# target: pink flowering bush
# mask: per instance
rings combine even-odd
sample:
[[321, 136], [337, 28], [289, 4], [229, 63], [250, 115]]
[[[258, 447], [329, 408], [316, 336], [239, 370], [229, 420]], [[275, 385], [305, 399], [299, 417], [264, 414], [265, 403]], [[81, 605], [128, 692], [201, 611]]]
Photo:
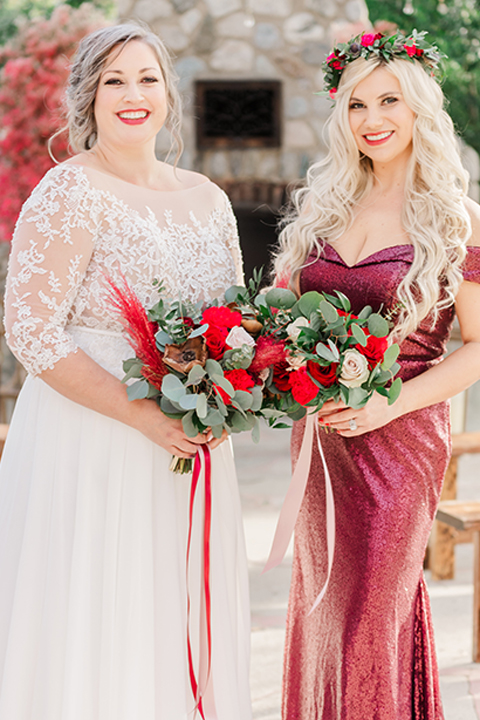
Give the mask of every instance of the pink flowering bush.
[[[3, 67], [0, 74], [0, 241], [9, 241], [22, 204], [43, 175], [54, 164], [48, 153], [47, 144], [50, 137], [65, 124], [62, 108], [64, 89], [68, 73], [69, 62], [80, 40], [84, 35], [105, 23], [103, 16], [88, 3], [77, 9], [64, 5], [57, 7], [49, 19], [39, 18], [25, 23], [16, 37], [0, 49], [0, 63]], [[53, 151], [58, 160], [64, 160], [68, 153], [68, 137], [63, 133], [53, 144]]]

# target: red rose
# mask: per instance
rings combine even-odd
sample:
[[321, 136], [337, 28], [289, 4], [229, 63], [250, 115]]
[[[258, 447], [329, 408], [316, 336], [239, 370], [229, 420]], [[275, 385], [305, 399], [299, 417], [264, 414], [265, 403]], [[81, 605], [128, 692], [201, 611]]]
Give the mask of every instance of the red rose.
[[[235, 390], [248, 391], [255, 386], [255, 382], [249, 373], [243, 369], [232, 369], [234, 370], [225, 371], [224, 376], [232, 385]], [[216, 391], [222, 398], [225, 404], [227, 405], [231, 404], [231, 398], [221, 387], [214, 385]]]
[[225, 341], [229, 331], [223, 327], [218, 327], [214, 325], [209, 325], [209, 327], [204, 334], [209, 357], [216, 360], [221, 359], [227, 348]]
[[369, 34], [364, 34], [361, 39], [361, 44], [364, 48], [368, 46], [373, 45], [374, 41], [377, 39], [375, 34], [371, 33]]
[[307, 369], [311, 376], [324, 387], [331, 387], [336, 381], [336, 370], [338, 366], [338, 363], [333, 363], [328, 366], [323, 366], [316, 362], [312, 361], [307, 361]]
[[211, 326], [221, 327], [230, 329], [235, 326], [240, 326], [242, 319], [241, 313], [237, 311], [233, 311], [225, 306], [217, 307], [214, 306], [206, 309], [203, 313], [202, 318], [203, 322], [207, 323]]
[[274, 366], [274, 371], [272, 380], [274, 384], [280, 391], [285, 392], [289, 391], [291, 388], [290, 375], [291, 377], [292, 372], [287, 369], [290, 367], [286, 362]]
[[371, 370], [383, 360], [385, 352], [388, 347], [388, 341], [387, 337], [383, 337], [379, 338], [369, 334], [366, 347], [363, 347], [357, 344], [356, 349], [367, 358], [369, 366]]
[[337, 92], [337, 88], [331, 88], [329, 91], [330, 98], [333, 100], [335, 99], [335, 95]]
[[424, 52], [424, 50], [420, 48], [417, 48], [416, 51], [416, 55], [418, 56], [422, 56]]
[[404, 47], [409, 57], [412, 57], [416, 55], [416, 50], [417, 50], [414, 42], [412, 40], [412, 44], [409, 46], [405, 44]]
[[308, 376], [306, 368], [302, 366], [299, 370], [290, 372], [290, 381], [292, 389], [292, 394], [294, 398], [299, 404], [304, 406], [316, 397], [319, 391], [318, 387], [313, 382]]

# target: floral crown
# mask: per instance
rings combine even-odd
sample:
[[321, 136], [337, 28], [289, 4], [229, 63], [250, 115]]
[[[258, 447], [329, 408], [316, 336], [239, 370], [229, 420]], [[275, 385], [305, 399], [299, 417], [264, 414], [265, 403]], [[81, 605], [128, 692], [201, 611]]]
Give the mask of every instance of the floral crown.
[[333, 100], [343, 72], [347, 65], [361, 57], [368, 59], [375, 56], [387, 63], [394, 58], [406, 59], [413, 62], [417, 60], [433, 75], [441, 60], [447, 56], [440, 51], [436, 45], [430, 45], [425, 39], [426, 31], [418, 32], [414, 29], [411, 35], [405, 36], [399, 31], [391, 35], [385, 35], [381, 33], [370, 33], [358, 35], [346, 43], [342, 43], [335, 47], [322, 65], [324, 73], [324, 89]]

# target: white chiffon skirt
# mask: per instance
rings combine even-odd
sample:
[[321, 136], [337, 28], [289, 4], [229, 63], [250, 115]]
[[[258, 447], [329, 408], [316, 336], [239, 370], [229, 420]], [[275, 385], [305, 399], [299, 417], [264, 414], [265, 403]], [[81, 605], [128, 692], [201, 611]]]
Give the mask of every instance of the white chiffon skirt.
[[[66, 399], [40, 380], [29, 377], [19, 396], [0, 467], [0, 720], [192, 720], [195, 716], [187, 666], [185, 557], [191, 475], [174, 475], [169, 471], [170, 455], [135, 430]], [[226, 442], [212, 453], [212, 495], [211, 576], [213, 653], [210, 684], [205, 703], [207, 720], [250, 720], [251, 714], [248, 676], [250, 641], [248, 579], [239, 498], [230, 443]], [[198, 659], [201, 574], [202, 503], [197, 500], [189, 582], [192, 605], [192, 635], [194, 655]]]

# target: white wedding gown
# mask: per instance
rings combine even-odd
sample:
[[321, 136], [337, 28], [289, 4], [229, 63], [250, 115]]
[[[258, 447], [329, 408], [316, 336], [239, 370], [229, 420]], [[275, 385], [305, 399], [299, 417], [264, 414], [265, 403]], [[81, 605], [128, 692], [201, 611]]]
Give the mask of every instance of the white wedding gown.
[[[122, 360], [133, 355], [106, 295], [105, 273], [118, 283], [123, 274], [145, 305], [154, 300], [153, 279], [162, 279], [167, 296], [206, 300], [220, 296], [228, 286], [243, 279], [234, 217], [225, 194], [210, 181], [182, 191], [163, 192], [141, 188], [98, 171], [67, 163], [50, 170], [24, 206], [14, 237], [6, 296], [6, 322], [9, 345], [29, 373], [16, 405], [0, 469], [0, 720], [194, 720], [195, 714], [187, 667], [185, 550], [188, 525], [189, 475], [179, 476], [169, 472], [170, 455], [134, 429], [70, 401], [35, 376], [80, 347], [115, 376], [122, 378]], [[237, 484], [230, 443], [226, 442], [212, 453], [213, 509], [211, 555], [213, 657], [210, 682], [205, 704], [207, 720], [249, 720], [251, 716], [248, 675], [250, 634], [247, 569]], [[202, 507], [195, 510], [192, 568], [189, 581], [192, 603], [194, 657], [198, 663], [201, 569]]]

